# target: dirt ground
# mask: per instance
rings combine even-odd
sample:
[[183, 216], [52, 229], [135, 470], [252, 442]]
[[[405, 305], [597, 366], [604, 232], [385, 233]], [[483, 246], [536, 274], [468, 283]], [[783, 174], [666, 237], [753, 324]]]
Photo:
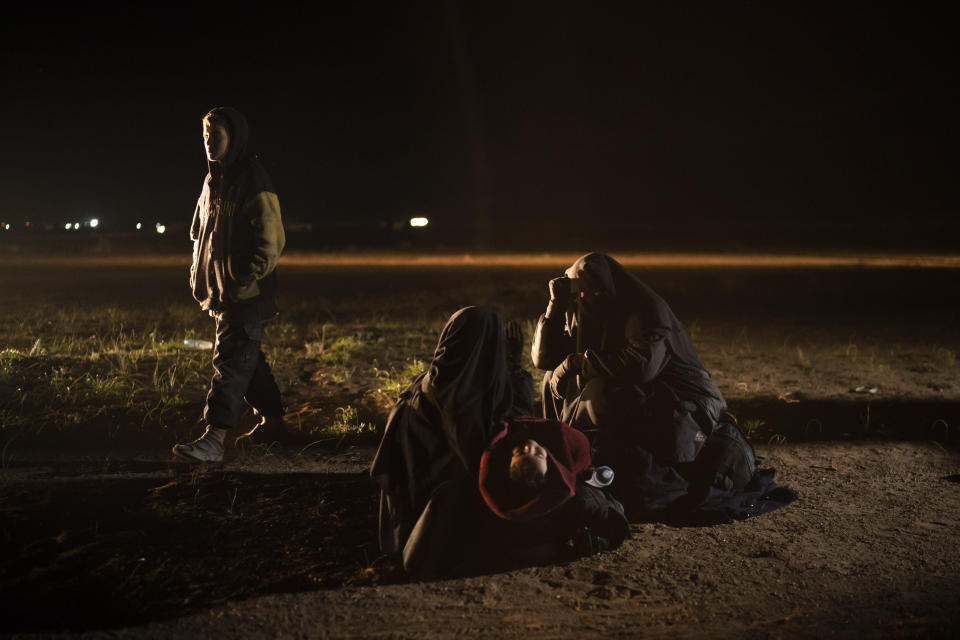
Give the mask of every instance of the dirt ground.
[[781, 482], [799, 491], [800, 499], [785, 508], [753, 519], [720, 526], [677, 528], [661, 524], [632, 525], [632, 537], [617, 550], [557, 565], [523, 568], [499, 574], [427, 583], [408, 583], [392, 562], [377, 556], [374, 537], [376, 493], [365, 474], [373, 449], [348, 449], [315, 461], [300, 457], [237, 457], [215, 469], [198, 470], [147, 455], [25, 461], [5, 473], [3, 516], [8, 523], [43, 522], [43, 533], [31, 526], [33, 541], [15, 540], [27, 569], [17, 589], [4, 577], [3, 630], [28, 637], [59, 637], [87, 631], [86, 637], [151, 638], [263, 638], [634, 637], [955, 637], [960, 626], [960, 558], [957, 552], [960, 505], [960, 455], [931, 442], [831, 443], [758, 446], [763, 466], [775, 467]]
[[[563, 563], [446, 581], [413, 584], [375, 547], [377, 492], [366, 473], [374, 443], [311, 450], [231, 451], [223, 465], [192, 466], [171, 460], [167, 448], [0, 450], [0, 634], [4, 637], [216, 638], [679, 637], [960, 637], [960, 454], [956, 425], [960, 420], [960, 304], [955, 298], [956, 268], [650, 269], [642, 273], [689, 325], [694, 342], [743, 425], [750, 428], [763, 467], [776, 468], [778, 482], [800, 492], [796, 503], [751, 520], [716, 526], [677, 528], [661, 524], [633, 524], [631, 538], [615, 551]], [[284, 272], [288, 301], [336, 310], [339, 326], [353, 327], [371, 307], [428, 327], [463, 304], [504, 303], [522, 317], [536, 318], [553, 267], [434, 268], [299, 266], [294, 261]], [[14, 267], [0, 272], [0, 289], [21, 305], [56, 299], [62, 306], [112, 304], [123, 291], [128, 305], [182, 297], [183, 265], [164, 263], [133, 270], [99, 266]], [[286, 391], [295, 402], [341, 402], [335, 391], [307, 375], [310, 382]]]

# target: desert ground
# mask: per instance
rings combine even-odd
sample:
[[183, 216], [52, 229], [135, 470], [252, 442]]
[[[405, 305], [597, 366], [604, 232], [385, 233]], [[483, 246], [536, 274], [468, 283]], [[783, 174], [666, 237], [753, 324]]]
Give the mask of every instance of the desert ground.
[[631, 538], [615, 551], [548, 565], [438, 582], [412, 582], [375, 546], [377, 490], [366, 472], [392, 398], [429, 359], [439, 330], [452, 311], [469, 304], [488, 304], [523, 322], [528, 334], [546, 302], [546, 284], [577, 256], [293, 254], [281, 262], [281, 320], [269, 330], [264, 344], [304, 447], [229, 452], [223, 464], [194, 466], [172, 460], [170, 445], [195, 435], [209, 373], [209, 352], [184, 349], [184, 338], [212, 338], [212, 322], [190, 303], [183, 256], [38, 258], [3, 256], [0, 328], [0, 634], [12, 637], [315, 637], [319, 638], [574, 637], [956, 637], [960, 628], [960, 436], [958, 261], [948, 256], [862, 255], [614, 255], [671, 302], [762, 460], [800, 498], [787, 507], [756, 518], [710, 527], [674, 527], [659, 523], [632, 524]]

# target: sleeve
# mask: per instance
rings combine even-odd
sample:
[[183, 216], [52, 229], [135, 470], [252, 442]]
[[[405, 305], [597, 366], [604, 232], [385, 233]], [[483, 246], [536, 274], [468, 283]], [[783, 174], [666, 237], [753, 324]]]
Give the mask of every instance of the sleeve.
[[200, 253], [201, 249], [199, 241], [202, 231], [201, 229], [202, 225], [201, 216], [203, 197], [202, 193], [200, 198], [198, 198], [190, 228], [190, 238], [193, 244], [192, 256], [188, 282], [190, 289], [194, 291], [196, 284], [196, 274], [200, 257]]
[[200, 228], [201, 224], [200, 220], [201, 214], [201, 206], [202, 196], [197, 201], [190, 228], [190, 238], [194, 243], [200, 238]]
[[568, 354], [573, 353], [576, 347], [575, 339], [566, 330], [566, 323], [564, 314], [549, 308], [547, 313], [540, 316], [532, 341], [531, 356], [534, 366], [542, 370], [552, 370], [558, 366]]
[[253, 244], [250, 256], [250, 264], [239, 272], [249, 275], [253, 280], [259, 280], [270, 274], [275, 268], [285, 245], [285, 237], [277, 195], [269, 191], [262, 191], [245, 203], [242, 212], [242, 219], [248, 221], [252, 228], [253, 236]]

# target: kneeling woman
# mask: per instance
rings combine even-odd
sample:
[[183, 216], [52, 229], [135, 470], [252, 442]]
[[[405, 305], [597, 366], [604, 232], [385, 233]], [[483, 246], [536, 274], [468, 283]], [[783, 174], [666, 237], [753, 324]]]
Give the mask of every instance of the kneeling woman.
[[550, 301], [536, 328], [531, 355], [534, 365], [544, 370], [543, 403], [545, 417], [560, 419], [590, 434], [597, 463], [611, 466], [618, 474], [611, 491], [623, 503], [630, 521], [663, 520], [689, 524], [749, 517], [783, 506], [796, 498], [796, 493], [773, 482], [773, 470], [758, 470], [752, 446], [725, 413], [726, 402], [701, 361], [685, 329], [665, 300], [610, 256], [593, 252], [578, 259], [562, 276], [549, 282]]
[[518, 325], [512, 325], [506, 336], [500, 316], [489, 308], [467, 307], [454, 314], [443, 329], [430, 367], [401, 394], [390, 415], [370, 472], [381, 488], [379, 539], [383, 553], [401, 553], [404, 567], [412, 576], [424, 579], [502, 569], [514, 565], [550, 561], [619, 544], [629, 533], [620, 505], [601, 491], [577, 479], [590, 470], [589, 445], [584, 435], [561, 422], [529, 417], [533, 402], [533, 381], [519, 363], [523, 340]]

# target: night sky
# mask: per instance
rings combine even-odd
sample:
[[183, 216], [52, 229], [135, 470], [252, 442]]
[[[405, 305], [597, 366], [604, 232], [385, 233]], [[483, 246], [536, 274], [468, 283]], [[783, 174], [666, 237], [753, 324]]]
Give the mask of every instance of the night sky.
[[2, 64], [0, 219], [51, 222], [95, 216], [115, 228], [140, 220], [188, 220], [206, 170], [201, 141], [201, 116], [213, 105], [232, 105], [247, 113], [254, 146], [275, 181], [287, 223], [329, 224], [400, 219], [419, 213], [476, 232], [521, 222], [553, 229], [580, 225], [677, 229], [738, 224], [843, 223], [898, 232], [905, 224], [922, 227], [953, 220], [958, 210], [958, 84], [955, 23], [933, 10], [904, 5], [899, 9], [811, 7], [804, 3], [709, 3], [710, 8], [678, 7], [673, 3], [427, 2], [405, 3], [344, 2], [297, 10], [263, 2], [258, 12], [185, 10], [129, 3], [122, 8], [100, 3], [65, 9], [34, 6], [6, 16], [0, 29]]

